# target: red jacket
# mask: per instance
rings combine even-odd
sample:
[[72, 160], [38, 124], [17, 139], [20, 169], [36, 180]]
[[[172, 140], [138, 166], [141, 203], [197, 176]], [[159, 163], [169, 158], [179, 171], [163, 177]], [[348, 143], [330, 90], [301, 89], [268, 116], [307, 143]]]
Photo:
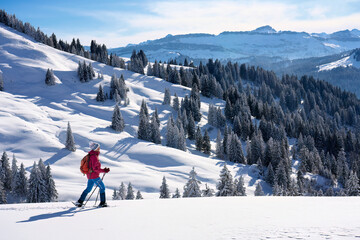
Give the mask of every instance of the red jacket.
[[92, 172], [87, 174], [87, 178], [90, 179], [95, 179], [99, 177], [100, 173], [104, 173], [105, 172], [104, 169], [101, 168], [101, 164], [99, 160], [99, 156], [100, 152], [99, 151], [95, 151], [91, 150], [89, 153], [89, 158], [90, 156], [89, 162], [90, 170], [91, 168]]

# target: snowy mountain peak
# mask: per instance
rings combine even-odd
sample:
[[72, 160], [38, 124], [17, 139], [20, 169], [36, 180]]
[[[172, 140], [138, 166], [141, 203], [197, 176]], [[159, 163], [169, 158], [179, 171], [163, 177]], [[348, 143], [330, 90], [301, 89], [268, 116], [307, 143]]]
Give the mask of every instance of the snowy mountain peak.
[[268, 25], [264, 26], [254, 29], [256, 30], [254, 30], [250, 32], [263, 33], [271, 34], [273, 33], [277, 33], [277, 31], [275, 29]]

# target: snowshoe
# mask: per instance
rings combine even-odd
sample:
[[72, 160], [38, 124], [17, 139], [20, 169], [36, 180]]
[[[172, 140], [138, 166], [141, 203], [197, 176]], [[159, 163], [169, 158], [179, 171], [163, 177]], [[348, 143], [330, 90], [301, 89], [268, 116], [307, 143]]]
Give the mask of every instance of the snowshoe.
[[107, 203], [105, 202], [101, 202], [98, 206], [98, 208], [108, 207]]
[[73, 204], [77, 207], [82, 207], [83, 206], [83, 202], [78, 202], [80, 201], [76, 202], [73, 202]]

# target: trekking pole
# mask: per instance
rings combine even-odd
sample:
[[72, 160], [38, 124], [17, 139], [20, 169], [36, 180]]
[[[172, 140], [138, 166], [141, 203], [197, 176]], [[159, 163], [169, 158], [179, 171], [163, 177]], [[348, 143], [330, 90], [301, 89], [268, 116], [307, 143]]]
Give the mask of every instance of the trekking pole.
[[[97, 184], [94, 190], [93, 190], [91, 194], [88, 198], [84, 205], [82, 206], [85, 207], [85, 206], [95, 191], [97, 189], [98, 185]], [[105, 172], [102, 178], [103, 179], [105, 175]]]
[[[94, 205], [95, 207], [100, 193], [100, 187], [96, 198], [96, 200]], [[103, 180], [106, 173], [104, 173], [102, 179], [100, 180]]]

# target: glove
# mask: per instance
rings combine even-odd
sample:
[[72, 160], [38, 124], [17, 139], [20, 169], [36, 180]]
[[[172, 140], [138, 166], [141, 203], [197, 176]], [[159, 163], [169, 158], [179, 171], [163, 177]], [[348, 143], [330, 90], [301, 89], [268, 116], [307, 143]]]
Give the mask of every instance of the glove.
[[107, 173], [111, 170], [109, 168], [104, 168], [105, 173]]

